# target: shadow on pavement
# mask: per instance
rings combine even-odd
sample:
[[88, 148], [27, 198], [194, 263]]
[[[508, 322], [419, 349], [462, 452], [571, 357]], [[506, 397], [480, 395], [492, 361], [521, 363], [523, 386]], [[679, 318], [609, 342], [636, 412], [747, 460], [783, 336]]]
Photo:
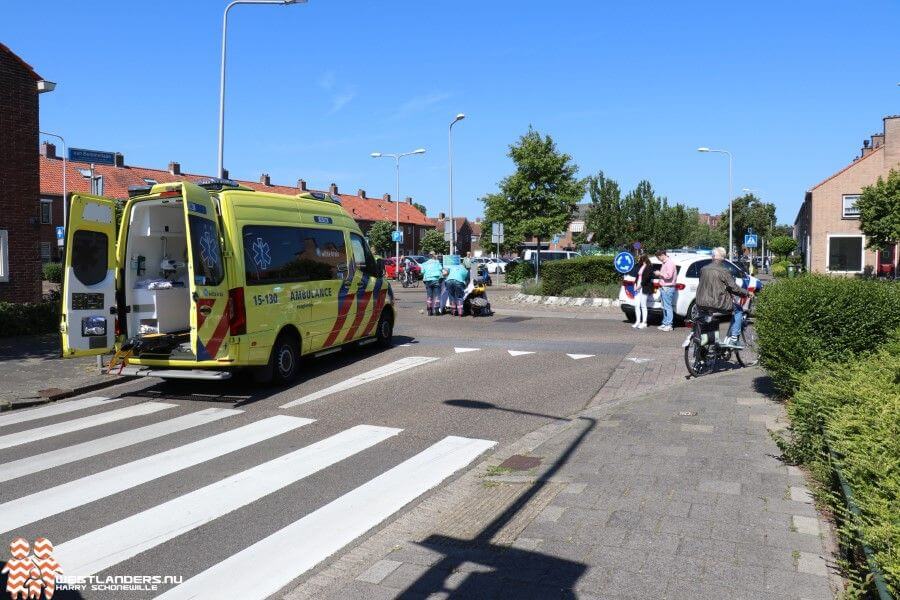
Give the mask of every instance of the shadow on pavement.
[[[597, 420], [586, 417], [578, 417], [586, 425], [560, 457], [506, 509], [471, 539], [463, 539], [433, 534], [418, 544], [444, 556], [398, 595], [402, 598], [424, 598], [432, 594], [445, 594], [460, 598], [576, 598], [574, 586], [588, 568], [586, 564], [530, 550], [495, 544], [493, 540], [503, 529], [553, 478], [568, 461], [595, 426]], [[497, 410], [535, 415], [534, 413], [501, 407], [485, 402], [469, 400], [448, 400], [446, 404], [479, 410]], [[459, 584], [447, 585], [449, 576], [462, 571], [467, 573]], [[570, 420], [549, 415], [538, 415], [558, 420]]]
[[40, 335], [18, 336], [0, 338], [0, 360], [11, 360], [27, 358], [38, 358], [53, 359], [61, 357], [61, 341], [58, 333]]
[[771, 400], [781, 401], [782, 399], [770, 376], [761, 376], [754, 378], [753, 388], [757, 393], [766, 394]]

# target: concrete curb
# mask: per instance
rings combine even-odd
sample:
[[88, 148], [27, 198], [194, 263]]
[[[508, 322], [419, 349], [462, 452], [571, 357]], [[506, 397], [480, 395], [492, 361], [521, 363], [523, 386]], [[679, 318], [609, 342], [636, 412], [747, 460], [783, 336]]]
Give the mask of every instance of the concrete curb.
[[110, 378], [104, 380], [80, 386], [73, 389], [57, 389], [47, 395], [42, 397], [8, 401], [0, 400], [0, 412], [4, 412], [12, 410], [27, 408], [49, 403], [120, 384], [136, 379], [136, 377], [118, 376], [107, 376]]
[[528, 295], [520, 292], [510, 297], [510, 301], [515, 303], [530, 304], [539, 304], [561, 306], [575, 306], [588, 308], [613, 307], [620, 306], [621, 302], [617, 299], [605, 298], [588, 298], [553, 296]]

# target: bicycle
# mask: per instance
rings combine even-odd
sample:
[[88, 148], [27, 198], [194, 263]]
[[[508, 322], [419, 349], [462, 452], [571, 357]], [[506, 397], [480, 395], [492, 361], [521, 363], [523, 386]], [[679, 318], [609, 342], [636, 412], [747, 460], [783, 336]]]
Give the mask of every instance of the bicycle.
[[401, 284], [403, 288], [418, 287], [419, 284], [419, 280], [411, 270], [406, 269], [401, 272]]
[[740, 348], [721, 345], [719, 338], [720, 323], [726, 318], [730, 324], [731, 313], [709, 313], [701, 311], [699, 319], [692, 322], [692, 331], [684, 343], [685, 364], [690, 375], [694, 377], [717, 371], [721, 361], [730, 362], [733, 354], [739, 366], [750, 367], [756, 365], [759, 359], [758, 348], [758, 340], [753, 323], [754, 319], [749, 310], [744, 315], [739, 341]]

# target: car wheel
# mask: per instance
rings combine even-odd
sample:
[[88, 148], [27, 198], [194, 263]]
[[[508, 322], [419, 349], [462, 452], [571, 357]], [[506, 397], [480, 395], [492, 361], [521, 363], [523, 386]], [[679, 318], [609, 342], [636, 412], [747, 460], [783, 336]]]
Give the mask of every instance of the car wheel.
[[272, 369], [272, 381], [277, 384], [287, 384], [292, 382], [297, 376], [299, 372], [300, 348], [294, 336], [287, 334], [281, 334], [273, 346], [270, 361]]
[[376, 331], [376, 337], [378, 345], [383, 348], [390, 348], [393, 344], [393, 322], [387, 310], [384, 310], [380, 316]]
[[693, 322], [697, 321], [700, 317], [699, 310], [694, 300], [690, 305], [687, 312], [687, 319]]

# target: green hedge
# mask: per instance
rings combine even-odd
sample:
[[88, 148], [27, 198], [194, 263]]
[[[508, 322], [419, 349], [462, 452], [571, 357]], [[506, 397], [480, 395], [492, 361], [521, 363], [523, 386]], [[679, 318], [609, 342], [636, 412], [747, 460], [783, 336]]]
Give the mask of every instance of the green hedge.
[[[867, 575], [868, 567], [859, 551], [863, 544], [871, 548], [873, 560], [896, 598], [900, 593], [900, 390], [900, 330], [897, 337], [876, 352], [841, 363], [824, 363], [800, 377], [796, 393], [787, 406], [792, 423], [790, 441], [780, 440], [788, 460], [807, 463], [821, 485], [817, 496], [830, 505], [839, 523], [839, 537], [846, 554], [851, 557], [848, 574], [857, 587], [864, 587], [861, 582]], [[844, 501], [834, 469], [840, 470], [861, 513], [857, 522], [852, 518]]]
[[607, 284], [620, 282], [622, 276], [614, 269], [614, 259], [610, 256], [590, 256], [564, 260], [556, 260], [541, 265], [540, 273], [545, 295], [561, 295], [566, 289], [585, 284]]
[[63, 273], [62, 264], [57, 262], [51, 262], [43, 264], [43, 279], [52, 283], [62, 283], [62, 277]]
[[533, 265], [529, 262], [517, 262], [508, 266], [505, 272], [505, 279], [507, 283], [519, 283], [526, 279], [531, 278], [535, 276]]
[[847, 360], [861, 353], [873, 350], [891, 336], [892, 332], [900, 326], [900, 285], [890, 282], [811, 275], [798, 278], [786, 279], [764, 286], [756, 305], [756, 327], [759, 337], [761, 363], [771, 376], [777, 388], [787, 396], [795, 391], [799, 377], [819, 362]]
[[0, 337], [8, 336], [49, 333], [59, 330], [60, 310], [60, 305], [58, 301], [51, 302], [31, 303], [12, 303], [0, 302]]

